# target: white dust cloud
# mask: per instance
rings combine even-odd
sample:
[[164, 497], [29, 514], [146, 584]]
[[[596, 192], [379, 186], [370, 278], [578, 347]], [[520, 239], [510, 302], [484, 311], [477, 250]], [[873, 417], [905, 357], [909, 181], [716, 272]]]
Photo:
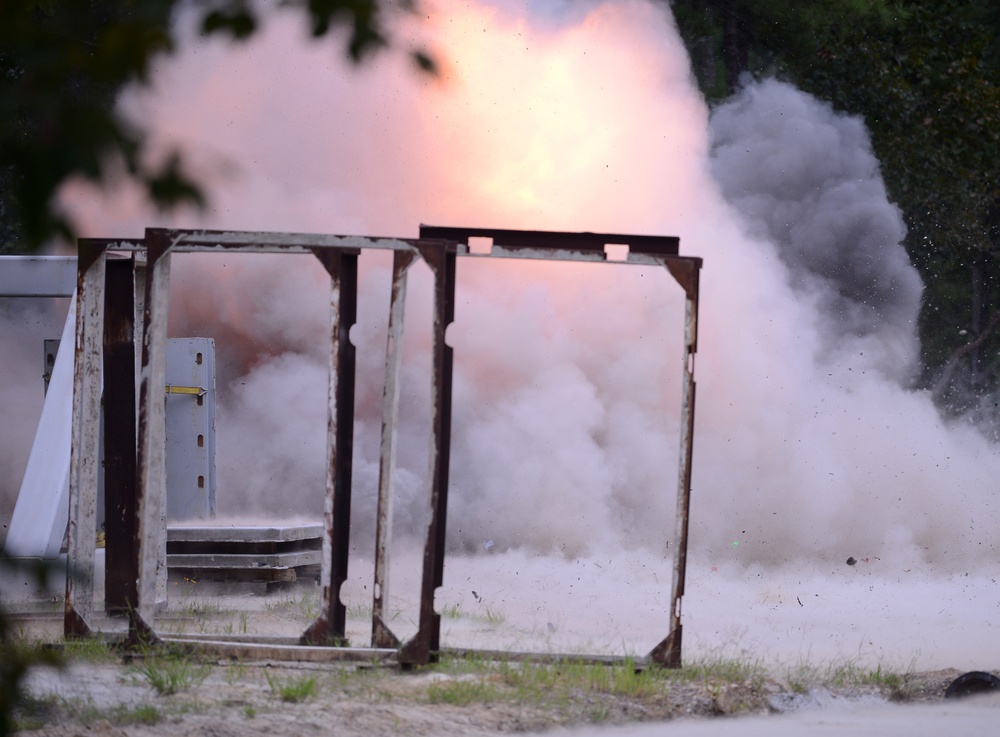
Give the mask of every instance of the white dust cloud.
[[[692, 189], [673, 187], [671, 178], [704, 179], [704, 105], [690, 88], [681, 48], [661, 43], [668, 27], [661, 11], [638, 4], [597, 7], [570, 26], [554, 19], [535, 29], [520, 12], [473, 6], [431, 20], [436, 43], [448, 56], [442, 83], [416, 77], [390, 56], [358, 73], [331, 59], [329, 47], [283, 52], [300, 44], [295, 27], [281, 24], [248, 50], [223, 54], [216, 48], [202, 49], [162, 72], [155, 97], [128, 103], [157, 123], [163, 137], [238, 163], [244, 175], [218, 192], [211, 226], [415, 235], [419, 222], [474, 223], [505, 227], [662, 232], [662, 192], [670, 187], [673, 208], [698, 209]], [[493, 538], [499, 550], [514, 546], [579, 553], [599, 544], [664, 544], [674, 500], [680, 323], [679, 291], [667, 274], [641, 270], [462, 263], [457, 322], [449, 335], [458, 352], [452, 474], [453, 543], [474, 548]], [[325, 459], [303, 437], [322, 438], [326, 339], [323, 280], [315, 278], [316, 266], [275, 259], [211, 259], [177, 261], [175, 334], [212, 333], [220, 350], [219, 510], [287, 514], [320, 509]], [[371, 532], [377, 460], [387, 262], [363, 269], [359, 326], [359, 420], [355, 468], [358, 533]], [[419, 365], [404, 375], [397, 524], [421, 536], [426, 504], [426, 400], [427, 320], [411, 316], [408, 358]], [[413, 303], [427, 312], [429, 281], [414, 268]], [[144, 214], [99, 228], [99, 212], [93, 230], [137, 228]], [[292, 409], [270, 424], [254, 419], [270, 406]], [[650, 117], [660, 122], [652, 140], [660, 154], [647, 157]], [[628, 78], [656, 94], [638, 97], [620, 82]], [[309, 398], [297, 403], [281, 399], [291, 386]], [[272, 363], [289, 350], [298, 356], [273, 370]], [[637, 41], [648, 51], [640, 57], [630, 52]]]
[[[905, 388], [916, 356], [915, 321], [921, 287], [901, 245], [902, 220], [886, 198], [864, 126], [791, 88], [771, 81], [749, 87], [711, 119], [690, 82], [686, 55], [664, 10], [642, 2], [618, 2], [538, 15], [519, 2], [439, 7], [419, 30], [445, 58], [443, 81], [418, 78], [392, 53], [359, 70], [347, 68], [328, 46], [304, 44], [298, 26], [282, 20], [244, 50], [197, 43], [157, 74], [155, 93], [126, 101], [154, 124], [159, 140], [181, 142], [202, 162], [236, 162], [213, 192], [213, 211], [196, 223], [233, 228], [416, 235], [418, 223], [679, 234], [683, 253], [704, 256], [691, 544], [697, 554], [718, 561], [769, 564], [864, 557], [890, 565], [966, 566], [996, 559], [996, 453], [972, 430], [944, 426], [927, 396]], [[642, 269], [463, 263], [459, 267], [458, 318], [448, 337], [457, 350], [449, 537], [458, 548], [480, 549], [484, 544], [574, 555], [636, 547], [662, 552], [672, 529], [676, 466], [680, 292], [667, 275]], [[177, 262], [174, 330], [214, 332], [220, 354], [219, 509], [298, 515], [321, 510], [326, 356], [325, 280], [317, 266], [280, 259], [188, 259]], [[359, 398], [354, 501], [362, 551], [373, 528], [388, 261], [371, 258], [363, 267], [359, 327]], [[414, 274], [411, 302], [424, 311], [409, 324], [402, 413], [397, 526], [420, 537], [426, 496], [427, 274]], [[78, 204], [92, 234], [134, 232], [155, 219], [142, 212], [113, 214]]]

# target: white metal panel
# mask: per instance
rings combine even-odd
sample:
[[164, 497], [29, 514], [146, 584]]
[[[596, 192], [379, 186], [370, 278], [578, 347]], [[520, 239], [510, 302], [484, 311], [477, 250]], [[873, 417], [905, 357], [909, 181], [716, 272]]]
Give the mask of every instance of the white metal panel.
[[71, 423], [74, 376], [74, 344], [76, 325], [76, 299], [72, 299], [60, 342], [66, 348], [57, 355], [27, 464], [7, 534], [5, 549], [12, 556], [54, 559], [58, 557], [67, 526], [71, 438], [72, 432]]
[[[168, 341], [166, 372], [167, 384], [165, 424], [166, 442], [166, 480], [167, 517], [169, 521], [204, 520], [214, 518], [216, 489], [215, 466], [215, 342], [209, 338], [173, 338]], [[198, 394], [188, 393], [196, 389]]]
[[75, 256], [39, 256], [8, 255], [0, 257], [0, 297], [68, 297], [74, 293], [77, 283], [77, 260]]

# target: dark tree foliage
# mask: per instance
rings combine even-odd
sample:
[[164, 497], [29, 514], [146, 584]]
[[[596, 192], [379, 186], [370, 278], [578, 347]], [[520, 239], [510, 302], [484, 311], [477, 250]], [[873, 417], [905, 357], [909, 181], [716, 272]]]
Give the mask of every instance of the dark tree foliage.
[[781, 73], [789, 60], [816, 60], [841, 28], [856, 28], [862, 24], [883, 27], [893, 22], [899, 10], [884, 0], [814, 0], [792, 4], [785, 0], [668, 0], [690, 55], [699, 86], [710, 102], [717, 102], [736, 91], [744, 74], [757, 76]]
[[[120, 166], [143, 187], [150, 200], [163, 209], [182, 203], [203, 204], [205, 196], [198, 183], [185, 173], [182, 156], [175, 152], [152, 162], [144, 145], [144, 130], [128, 123], [115, 111], [114, 100], [125, 84], [147, 82], [154, 60], [175, 50], [175, 34], [170, 22], [181, 0], [3, 0], [0, 4], [0, 160], [0, 252], [32, 251], [53, 236], [72, 237], [72, 224], [53, 202], [60, 184], [78, 175], [100, 183], [111, 166]], [[286, 12], [300, 12], [314, 36], [325, 36], [334, 28], [346, 30], [346, 57], [357, 62], [388, 44], [387, 16], [394, 12], [414, 10], [412, 0], [295, 0], [270, 5]], [[200, 13], [203, 33], [224, 33], [237, 42], [250, 38], [267, 18], [252, 0], [202, 0], [193, 4]], [[433, 60], [418, 49], [411, 53], [419, 68], [433, 72]]]
[[908, 227], [906, 248], [927, 286], [919, 324], [924, 357], [921, 384], [933, 391], [943, 409], [997, 426], [1000, 416], [993, 398], [1000, 395], [1000, 290], [997, 283], [1000, 242], [1000, 5], [990, 0], [924, 0], [781, 3], [765, 0], [676, 0], [672, 4], [702, 89], [711, 101], [735, 92], [741, 74], [782, 76], [841, 110], [864, 116], [891, 199], [901, 208]]
[[927, 287], [920, 322], [924, 359], [924, 381], [953, 412], [997, 417], [989, 400], [1000, 384], [1000, 333], [995, 331], [1000, 300], [998, 280], [1000, 193], [1000, 14], [993, 3], [941, 0], [906, 3], [902, 21], [854, 43], [846, 34], [832, 40], [822, 64], [798, 73], [807, 88], [841, 108], [865, 115], [888, 189], [904, 213], [909, 230], [906, 246]]
[[[15, 732], [18, 726], [15, 718], [16, 712], [25, 702], [24, 677], [31, 668], [42, 665], [61, 666], [62, 660], [56, 650], [28, 642], [16, 632], [10, 617], [0, 601], [0, 737], [4, 737]], [[40, 591], [44, 591], [50, 578], [55, 573], [46, 562], [10, 558], [4, 551], [0, 551], [0, 575], [14, 574], [34, 579]]]

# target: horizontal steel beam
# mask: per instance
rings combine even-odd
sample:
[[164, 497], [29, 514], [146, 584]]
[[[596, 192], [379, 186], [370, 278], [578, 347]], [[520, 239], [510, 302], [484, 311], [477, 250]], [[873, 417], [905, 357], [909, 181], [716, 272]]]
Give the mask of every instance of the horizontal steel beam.
[[414, 250], [418, 244], [427, 240], [390, 237], [296, 233], [228, 231], [218, 230], [179, 230], [158, 229], [154, 231], [165, 239], [170, 250], [175, 253], [236, 251], [250, 253], [315, 253], [319, 251], [334, 250], [343, 253], [369, 248], [388, 250]]
[[658, 236], [584, 232], [532, 231], [463, 227], [447, 227], [420, 225], [420, 237], [458, 241], [467, 245], [470, 238], [491, 238], [494, 246], [500, 246], [506, 249], [523, 249], [548, 252], [547, 258], [557, 258], [556, 252], [573, 253], [597, 252], [603, 254], [607, 245], [628, 245], [631, 252], [662, 255], [679, 255], [679, 238], [672, 236]]

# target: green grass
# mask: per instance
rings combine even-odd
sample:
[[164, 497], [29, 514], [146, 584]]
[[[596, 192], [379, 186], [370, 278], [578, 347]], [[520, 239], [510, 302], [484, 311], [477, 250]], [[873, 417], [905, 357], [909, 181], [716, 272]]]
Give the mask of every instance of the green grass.
[[271, 600], [266, 600], [264, 603], [264, 609], [267, 613], [274, 614], [288, 613], [294, 605], [294, 600], [287, 598], [281, 598], [283, 599]]
[[372, 616], [373, 612], [371, 603], [357, 603], [346, 606], [346, 616], [351, 619], [370, 620]]
[[[436, 682], [428, 686], [427, 697], [429, 702], [461, 705], [502, 700], [543, 705], [565, 705], [580, 699], [603, 695], [628, 697], [638, 700], [658, 699], [666, 692], [667, 671], [657, 668], [637, 669], [634, 662], [628, 659], [615, 665], [591, 664], [570, 660], [549, 664], [533, 664], [463, 658], [453, 658], [439, 663], [435, 669], [454, 677], [448, 680]], [[598, 705], [597, 712], [604, 712], [604, 707]]]
[[269, 674], [265, 674], [268, 683], [273, 693], [277, 695], [285, 702], [296, 703], [301, 702], [315, 695], [318, 687], [318, 681], [315, 675], [294, 676], [286, 678], [273, 677]]
[[304, 621], [308, 623], [316, 620], [320, 611], [320, 596], [318, 592], [310, 591], [303, 592], [298, 602], [298, 614]]
[[[159, 709], [151, 705], [120, 705], [106, 710], [103, 717], [113, 724], [125, 726], [138, 724], [147, 725], [154, 725], [161, 721], [163, 716]], [[91, 719], [81, 720], [84, 724], [92, 723]]]
[[642, 699], [656, 696], [664, 691], [664, 671], [657, 668], [636, 669], [634, 661], [627, 659], [622, 662], [612, 665], [588, 664], [572, 660], [550, 665], [527, 665], [506, 667], [503, 673], [505, 682], [514, 688], [520, 699], [532, 694], [554, 694], [576, 692], [632, 697]]
[[903, 673], [891, 668], [887, 664], [880, 662], [873, 667], [863, 665], [857, 660], [838, 660], [821, 667], [801, 662], [788, 669], [785, 674], [785, 680], [791, 690], [797, 693], [805, 693], [814, 686], [821, 686], [829, 688], [853, 688], [870, 686], [897, 693], [905, 689], [910, 675], [914, 669], [912, 664]]
[[832, 664], [828, 669], [826, 679], [827, 684], [840, 687], [849, 686], [876, 686], [882, 688], [897, 690], [903, 686], [906, 679], [906, 674], [901, 674], [889, 669], [880, 663], [873, 668], [863, 667], [852, 661]]
[[147, 704], [121, 704], [103, 708], [96, 706], [91, 698], [65, 698], [52, 695], [42, 698], [29, 698], [19, 707], [16, 730], [36, 730], [61, 718], [69, 719], [81, 724], [91, 724], [102, 719], [116, 726], [142, 725], [154, 725], [161, 721], [164, 715], [157, 707]]
[[287, 597], [271, 601], [265, 601], [264, 608], [267, 613], [277, 616], [294, 619], [303, 623], [311, 623], [318, 617], [320, 610], [320, 596], [318, 592], [312, 591], [304, 591], [298, 599]]
[[470, 679], [464, 678], [432, 683], [427, 690], [427, 699], [432, 704], [447, 704], [459, 706], [464, 706], [473, 703], [486, 703], [494, 701], [498, 698], [498, 692], [496, 686], [485, 678]]
[[507, 615], [487, 607], [486, 612], [486, 619], [489, 624], [494, 627], [498, 627], [506, 622]]
[[680, 669], [664, 669], [666, 679], [682, 682], [705, 681], [719, 681], [743, 683], [748, 682], [762, 682], [766, 675], [766, 669], [760, 660], [750, 658], [711, 657], [684, 663]]
[[207, 665], [199, 665], [182, 656], [168, 653], [161, 654], [147, 654], [139, 665], [133, 666], [133, 672], [144, 679], [160, 695], [169, 695], [188, 690], [192, 687], [201, 684], [211, 672], [211, 667]]
[[71, 639], [65, 640], [62, 645], [62, 652], [67, 662], [103, 663], [113, 662], [119, 659], [119, 655], [113, 644], [96, 637], [86, 637], [88, 638]]
[[440, 612], [440, 616], [449, 619], [460, 619], [463, 615], [462, 607], [460, 603], [445, 605]]
[[183, 603], [178, 609], [178, 614], [195, 618], [198, 618], [221, 615], [223, 611], [220, 603], [210, 600], [200, 600], [196, 598], [182, 599]]
[[243, 680], [247, 671], [247, 665], [237, 659], [236, 661], [230, 663], [226, 668], [226, 672], [225, 677], [228, 684], [233, 685]]

